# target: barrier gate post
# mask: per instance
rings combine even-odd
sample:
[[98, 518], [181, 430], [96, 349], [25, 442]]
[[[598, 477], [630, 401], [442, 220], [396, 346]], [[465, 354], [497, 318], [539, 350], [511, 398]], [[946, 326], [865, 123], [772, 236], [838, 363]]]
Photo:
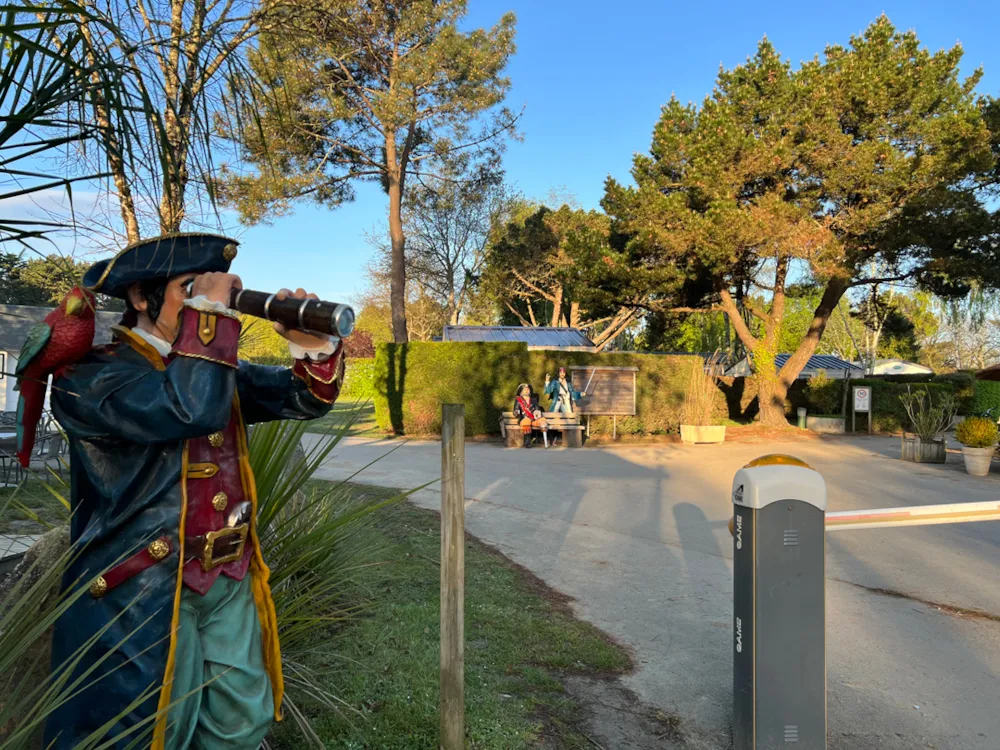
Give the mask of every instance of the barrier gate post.
[[825, 527], [826, 487], [822, 476], [802, 461], [788, 456], [771, 455], [758, 458], [736, 473], [733, 486], [734, 519], [730, 522], [734, 540], [734, 695], [733, 750], [773, 750], [794, 744], [795, 750], [826, 750], [825, 569]]

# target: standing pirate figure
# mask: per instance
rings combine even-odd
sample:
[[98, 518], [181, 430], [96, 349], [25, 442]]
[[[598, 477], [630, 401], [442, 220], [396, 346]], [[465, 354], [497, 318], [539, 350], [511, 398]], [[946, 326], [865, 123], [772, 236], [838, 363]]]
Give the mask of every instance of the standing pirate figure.
[[530, 384], [520, 384], [518, 388], [513, 409], [513, 414], [518, 421], [523, 433], [523, 448], [529, 448], [532, 440], [532, 430], [537, 429], [542, 432], [545, 448], [549, 445], [547, 436], [548, 424], [542, 415], [541, 410], [532, 403], [532, 396]]
[[565, 367], [559, 367], [558, 378], [552, 381], [546, 373], [545, 386], [545, 392], [552, 400], [549, 411], [555, 413], [563, 413], [570, 414], [574, 413], [577, 399], [585, 396], [586, 392], [573, 391], [571, 382], [567, 379]]
[[[94, 636], [74, 674], [85, 688], [60, 707], [47, 724], [46, 747], [68, 750], [106, 724], [118, 750], [132, 745], [156, 749], [257, 750], [274, 719], [280, 719], [283, 685], [275, 608], [255, 527], [256, 493], [248, 459], [246, 425], [280, 419], [312, 419], [328, 413], [343, 379], [342, 343], [337, 339], [274, 326], [288, 341], [295, 363], [291, 368], [250, 365], [236, 360], [240, 322], [228, 308], [232, 289], [241, 287], [239, 277], [227, 273], [238, 249], [231, 239], [207, 234], [177, 234], [131, 244], [113, 258], [95, 263], [83, 277], [89, 290], [125, 299], [129, 307], [111, 345], [95, 348], [55, 379], [51, 402], [55, 416], [69, 437], [72, 511], [71, 538], [79, 550], [63, 583], [89, 582], [89, 591], [76, 600], [55, 626], [53, 664], [67, 663]], [[294, 294], [284, 289], [277, 297], [312, 298], [300, 289]], [[147, 690], [152, 697], [127, 709]]]

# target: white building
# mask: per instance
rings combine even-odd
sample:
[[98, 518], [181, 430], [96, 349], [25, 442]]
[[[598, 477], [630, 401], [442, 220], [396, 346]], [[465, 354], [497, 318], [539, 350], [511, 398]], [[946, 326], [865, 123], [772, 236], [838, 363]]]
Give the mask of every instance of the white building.
[[[874, 368], [871, 374], [876, 376], [899, 375], [933, 375], [934, 373], [932, 369], [919, 364], [899, 359], [876, 359], [874, 362]], [[854, 363], [860, 367], [860, 363]]]

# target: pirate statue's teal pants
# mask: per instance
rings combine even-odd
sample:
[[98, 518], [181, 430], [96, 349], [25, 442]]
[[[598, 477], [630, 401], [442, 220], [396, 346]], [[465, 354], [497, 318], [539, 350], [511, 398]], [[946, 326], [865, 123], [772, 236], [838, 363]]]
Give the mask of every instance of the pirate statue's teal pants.
[[181, 598], [174, 681], [171, 692], [172, 707], [168, 715], [166, 750], [258, 750], [272, 722], [274, 710], [271, 685], [264, 666], [259, 621], [248, 574], [241, 582], [220, 575], [204, 597], [184, 587]]

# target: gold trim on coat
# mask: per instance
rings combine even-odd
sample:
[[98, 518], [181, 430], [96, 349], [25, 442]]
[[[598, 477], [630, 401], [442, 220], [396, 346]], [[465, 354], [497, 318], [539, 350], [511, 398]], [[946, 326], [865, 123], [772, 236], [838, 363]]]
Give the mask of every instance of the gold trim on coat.
[[159, 371], [164, 371], [166, 366], [160, 353], [146, 340], [133, 332], [131, 329], [121, 325], [116, 325], [112, 327], [112, 333], [116, 338], [132, 347], [136, 352], [140, 354], [145, 358]]
[[218, 465], [210, 462], [202, 462], [198, 463], [193, 463], [189, 464], [185, 472], [185, 477], [189, 479], [201, 479], [213, 477], [218, 473], [220, 469]]
[[173, 350], [172, 355], [181, 356], [189, 358], [198, 359], [220, 364], [233, 369], [238, 369], [238, 364], [234, 364], [223, 360], [200, 354], [190, 353], [179, 350]]
[[170, 628], [168, 653], [162, 686], [158, 703], [156, 719], [150, 750], [165, 750], [165, 746], [168, 712], [171, 705], [171, 694], [176, 664], [176, 655], [181, 597], [183, 583], [186, 513], [188, 501], [186, 482], [186, 474], [188, 466], [188, 444], [186, 440], [182, 449], [181, 486], [182, 501], [178, 529], [179, 550], [173, 609]]
[[237, 434], [241, 481], [245, 495], [251, 499], [254, 520], [249, 537], [253, 550], [250, 562], [251, 583], [261, 629], [261, 639], [265, 669], [270, 679], [274, 703], [274, 721], [282, 721], [281, 707], [284, 691], [280, 646], [276, 611], [269, 583], [270, 571], [263, 559], [256, 527], [258, 501], [253, 473], [250, 465], [246, 432], [238, 396], [234, 396], [234, 408], [237, 418]]

